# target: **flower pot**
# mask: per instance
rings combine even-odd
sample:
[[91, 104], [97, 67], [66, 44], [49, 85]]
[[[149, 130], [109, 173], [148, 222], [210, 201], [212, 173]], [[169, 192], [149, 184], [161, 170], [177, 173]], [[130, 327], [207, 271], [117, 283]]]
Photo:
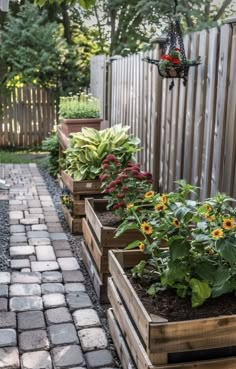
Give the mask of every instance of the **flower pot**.
[[89, 118], [87, 119], [65, 119], [61, 121], [61, 125], [63, 133], [68, 137], [70, 133], [73, 133], [80, 132], [84, 126], [85, 127], [93, 128], [99, 130], [100, 130], [100, 128], [102, 120], [101, 118]]
[[[108, 281], [108, 296], [113, 309], [108, 316], [110, 325], [113, 325], [111, 331], [115, 345], [120, 353], [117, 329], [118, 326], [123, 339], [123, 344], [125, 342], [138, 369], [213, 369], [232, 369], [236, 367], [236, 338], [234, 325], [236, 324], [236, 315], [223, 316], [185, 321], [169, 322], [165, 319], [153, 314], [149, 314], [131, 284], [125, 271], [126, 268], [130, 268], [134, 266], [143, 259], [143, 255], [140, 251], [114, 250], [109, 252], [109, 269], [112, 277]], [[116, 334], [113, 322], [114, 318], [116, 323]]]

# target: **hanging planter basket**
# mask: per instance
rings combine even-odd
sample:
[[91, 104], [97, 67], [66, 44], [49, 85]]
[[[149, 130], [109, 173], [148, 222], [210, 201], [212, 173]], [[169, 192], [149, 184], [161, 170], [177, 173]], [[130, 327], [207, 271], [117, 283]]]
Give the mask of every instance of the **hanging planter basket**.
[[183, 79], [184, 86], [186, 86], [189, 70], [190, 67], [194, 67], [198, 66], [201, 62], [199, 57], [195, 60], [188, 60], [186, 57], [183, 40], [181, 28], [179, 19], [175, 18], [177, 19], [171, 20], [167, 37], [160, 60], [152, 59], [148, 57], [143, 59], [143, 60], [148, 62], [157, 66], [159, 73], [162, 78], [168, 78], [173, 79], [169, 87], [170, 91], [174, 86], [174, 78]]

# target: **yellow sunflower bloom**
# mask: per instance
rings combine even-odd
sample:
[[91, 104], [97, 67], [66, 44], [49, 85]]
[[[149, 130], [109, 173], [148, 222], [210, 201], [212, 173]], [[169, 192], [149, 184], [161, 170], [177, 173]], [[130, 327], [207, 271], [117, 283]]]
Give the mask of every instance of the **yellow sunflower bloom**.
[[210, 222], [214, 220], [215, 220], [215, 216], [214, 215], [210, 216], [207, 212], [206, 214], [204, 214], [205, 219]]
[[158, 203], [160, 204], [156, 204], [154, 208], [155, 208], [155, 210], [159, 211], [163, 211], [168, 207], [163, 203]]
[[214, 230], [211, 232], [212, 239], [213, 238], [217, 240], [223, 237], [224, 235], [223, 230], [220, 228], [218, 228]]
[[162, 194], [161, 197], [161, 202], [164, 204], [168, 203], [167, 202], [167, 198], [166, 194]]
[[206, 204], [206, 208], [208, 212], [212, 211], [212, 207], [208, 204]]
[[232, 218], [226, 218], [224, 219], [223, 220], [222, 227], [227, 230], [230, 230], [234, 228], [235, 226], [235, 220]]
[[178, 228], [180, 227], [180, 224], [177, 218], [174, 218], [172, 222], [173, 225]]
[[139, 249], [143, 252], [145, 249], [145, 244], [142, 242], [140, 242], [138, 246], [139, 246]]
[[150, 198], [154, 196], [154, 191], [149, 191], [145, 193], [144, 198]]
[[127, 209], [130, 209], [134, 207], [134, 204], [132, 203], [130, 203], [127, 205]]
[[152, 234], [153, 230], [152, 226], [147, 223], [148, 222], [143, 222], [141, 225], [141, 229], [143, 233], [148, 235]]

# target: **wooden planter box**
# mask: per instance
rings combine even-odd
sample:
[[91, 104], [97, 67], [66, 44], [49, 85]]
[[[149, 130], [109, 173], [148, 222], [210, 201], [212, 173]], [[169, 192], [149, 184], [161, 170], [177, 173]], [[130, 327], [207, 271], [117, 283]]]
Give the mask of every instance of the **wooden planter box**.
[[[236, 315], [177, 322], [169, 322], [165, 319], [147, 312], [132, 286], [125, 272], [125, 268], [131, 268], [144, 258], [141, 251], [114, 250], [109, 253], [109, 269], [112, 277], [108, 281], [108, 295], [113, 311], [114, 316], [117, 323], [138, 369], [210, 369], [232, 369], [236, 368], [236, 336], [235, 331], [236, 319]], [[112, 334], [115, 346], [119, 345], [115, 334]]]
[[61, 121], [61, 125], [63, 133], [67, 136], [69, 136], [70, 133], [74, 133], [81, 132], [82, 128], [85, 127], [93, 128], [99, 130], [100, 130], [102, 119], [100, 118], [91, 118], [89, 119], [65, 119]]
[[[100, 221], [96, 213], [99, 211], [106, 211], [107, 201], [103, 199], [95, 199], [87, 198], [85, 201], [85, 212], [86, 218], [83, 219], [82, 226], [85, 243], [82, 248], [87, 249], [82, 251], [82, 256], [86, 265], [88, 270], [96, 270], [96, 276], [93, 272], [93, 278], [92, 278], [95, 289], [102, 302], [107, 302], [107, 279], [109, 275], [108, 262], [108, 253], [110, 249], [123, 248], [136, 239], [141, 237], [139, 231], [129, 230], [118, 238], [114, 238], [117, 228], [113, 227], [103, 226]], [[100, 288], [96, 288], [99, 284]], [[95, 278], [97, 282], [94, 282]], [[100, 296], [102, 296], [102, 300]]]
[[61, 178], [64, 184], [70, 191], [73, 195], [76, 200], [81, 200], [81, 199], [84, 195], [88, 195], [98, 194], [102, 192], [101, 187], [101, 182], [98, 178], [98, 180], [87, 180], [77, 181], [72, 179], [65, 171], [61, 171]]
[[82, 217], [80, 218], [73, 218], [73, 217], [68, 209], [64, 206], [62, 206], [63, 211], [64, 215], [65, 218], [70, 230], [72, 234], [77, 235], [82, 234]]

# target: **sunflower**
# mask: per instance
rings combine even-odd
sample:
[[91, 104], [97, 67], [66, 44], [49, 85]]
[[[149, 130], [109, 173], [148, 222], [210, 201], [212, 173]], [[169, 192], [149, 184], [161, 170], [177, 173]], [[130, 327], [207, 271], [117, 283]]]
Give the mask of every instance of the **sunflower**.
[[218, 228], [214, 230], [211, 232], [212, 239], [213, 238], [217, 240], [223, 237], [224, 235], [223, 230], [220, 228]]
[[205, 219], [210, 222], [214, 220], [215, 220], [215, 216], [213, 215], [210, 216], [207, 212], [206, 214], [204, 214]]
[[152, 234], [153, 230], [152, 226], [147, 223], [148, 222], [143, 222], [141, 225], [141, 229], [143, 233], [148, 235]]
[[167, 208], [165, 204], [163, 203], [158, 203], [160, 204], [156, 204], [154, 208], [155, 210], [159, 211], [163, 211]]
[[154, 196], [154, 191], [149, 191], [145, 193], [144, 198], [150, 198]]
[[130, 209], [134, 207], [134, 204], [132, 203], [130, 203], [127, 205], [127, 209]]
[[142, 242], [140, 242], [139, 245], [138, 245], [140, 250], [143, 251], [145, 250], [145, 244]]
[[227, 230], [230, 230], [234, 228], [235, 226], [235, 220], [232, 218], [226, 218], [224, 219], [223, 220], [222, 227]]
[[161, 202], [164, 204], [168, 203], [167, 202], [167, 198], [166, 194], [162, 194], [161, 197]]
[[177, 218], [174, 218], [172, 222], [173, 225], [178, 228], [180, 227], [180, 224]]
[[208, 212], [212, 211], [212, 207], [208, 204], [206, 204], [206, 208]]

